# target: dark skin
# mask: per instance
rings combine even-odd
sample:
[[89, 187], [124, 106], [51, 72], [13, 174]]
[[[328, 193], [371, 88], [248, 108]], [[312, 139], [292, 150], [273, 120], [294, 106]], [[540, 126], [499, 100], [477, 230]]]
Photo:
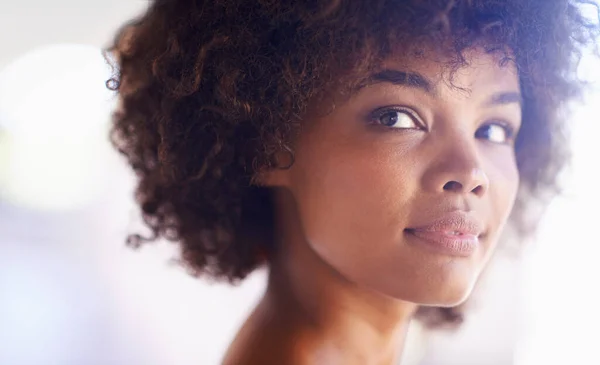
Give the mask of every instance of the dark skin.
[[[428, 58], [410, 61], [389, 59], [383, 74], [324, 117], [306, 119], [293, 148], [296, 162], [288, 169], [274, 169], [263, 173], [258, 180], [275, 190], [277, 252], [271, 263], [268, 290], [233, 342], [223, 364], [356, 364], [391, 365], [398, 360], [410, 321], [418, 306], [455, 306], [466, 299], [491, 256], [514, 203], [519, 182], [513, 142], [521, 123], [520, 87], [516, 70], [513, 63], [501, 64], [498, 58], [472, 48], [466, 55], [471, 64], [457, 71], [450, 87], [438, 57], [429, 50]], [[413, 229], [454, 213], [461, 214], [478, 223], [475, 249], [467, 255], [444, 252], [436, 249], [411, 233]], [[441, 235], [457, 234], [442, 229]]]

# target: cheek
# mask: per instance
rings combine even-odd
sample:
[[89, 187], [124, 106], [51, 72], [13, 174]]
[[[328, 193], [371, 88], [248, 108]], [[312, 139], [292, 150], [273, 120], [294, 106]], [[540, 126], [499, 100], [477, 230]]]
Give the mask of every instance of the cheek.
[[369, 257], [374, 259], [385, 252], [389, 252], [397, 242], [403, 230], [402, 222], [406, 217], [406, 208], [415, 188], [411, 181], [418, 181], [409, 167], [413, 164], [394, 157], [399, 155], [390, 146], [355, 142], [350, 146], [340, 143], [313, 144], [297, 161], [295, 183], [293, 189], [297, 199], [302, 223], [307, 240], [315, 250], [336, 266], [347, 267], [367, 262]]
[[487, 258], [491, 255], [499, 241], [505, 226], [514, 206], [519, 186], [519, 172], [514, 161], [515, 160], [505, 159], [494, 164], [490, 170], [490, 189], [488, 194], [490, 214], [490, 227], [494, 228], [490, 233], [488, 247], [486, 254]]
[[506, 158], [495, 162], [496, 168], [492, 170], [493, 174], [490, 178], [491, 186], [490, 193], [490, 197], [493, 204], [494, 213], [493, 216], [497, 218], [499, 225], [503, 225], [512, 211], [516, 197], [519, 185], [519, 172], [517, 168], [516, 161], [513, 159]]

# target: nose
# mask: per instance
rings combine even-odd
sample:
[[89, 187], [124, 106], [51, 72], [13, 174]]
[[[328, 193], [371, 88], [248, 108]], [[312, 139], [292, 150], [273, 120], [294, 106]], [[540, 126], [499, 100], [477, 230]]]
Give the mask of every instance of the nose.
[[448, 180], [443, 185], [442, 190], [447, 192], [464, 193], [468, 193], [470, 192], [478, 196], [483, 196], [487, 190], [487, 187], [489, 183], [487, 176], [483, 170], [479, 168], [474, 168], [469, 171], [461, 172], [452, 174], [448, 174], [448, 177], [442, 180]]
[[489, 179], [483, 167], [478, 154], [477, 149], [473, 142], [453, 141], [450, 148], [445, 148], [438, 150], [437, 156], [432, 163], [425, 174], [424, 178], [427, 189], [439, 193], [473, 194], [480, 197], [486, 194], [489, 187]]

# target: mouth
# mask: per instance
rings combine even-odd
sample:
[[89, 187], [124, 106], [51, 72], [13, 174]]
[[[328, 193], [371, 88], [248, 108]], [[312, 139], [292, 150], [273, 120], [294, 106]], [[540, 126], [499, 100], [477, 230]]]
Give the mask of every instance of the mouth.
[[404, 232], [413, 238], [416, 244], [421, 244], [437, 252], [445, 255], [461, 257], [468, 257], [474, 254], [477, 250], [479, 246], [479, 236], [468, 234], [463, 234], [459, 232], [427, 231], [408, 229]]
[[467, 257], [473, 255], [480, 245], [480, 238], [484, 231], [483, 225], [479, 220], [468, 214], [463, 212], [454, 212], [442, 216], [416, 228], [409, 228], [405, 229], [405, 233], [414, 239], [415, 243], [422, 244], [440, 253], [452, 256]]
[[457, 231], [444, 231], [443, 233], [450, 236], [466, 236], [470, 234], [468, 234], [463, 232]]
[[435, 218], [424, 224], [414, 227], [406, 229], [412, 231], [437, 232], [452, 235], [461, 235], [480, 236], [484, 230], [484, 226], [482, 222], [474, 216], [462, 211], [456, 211], [451, 213], [445, 214]]

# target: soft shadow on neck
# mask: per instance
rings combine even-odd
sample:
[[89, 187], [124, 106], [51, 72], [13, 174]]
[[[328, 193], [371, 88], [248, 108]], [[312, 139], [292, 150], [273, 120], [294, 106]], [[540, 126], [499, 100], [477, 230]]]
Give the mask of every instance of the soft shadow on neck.
[[280, 330], [282, 338], [300, 342], [294, 347], [304, 352], [302, 356], [314, 361], [309, 363], [348, 364], [393, 364], [399, 358], [409, 324], [417, 305], [401, 301], [360, 286], [348, 280], [320, 257], [311, 247], [304, 234], [294, 198], [287, 189], [279, 189], [274, 192], [276, 228], [276, 248], [271, 259], [268, 288], [261, 305], [269, 309], [271, 318], [278, 318], [278, 323], [285, 323], [285, 328]]

